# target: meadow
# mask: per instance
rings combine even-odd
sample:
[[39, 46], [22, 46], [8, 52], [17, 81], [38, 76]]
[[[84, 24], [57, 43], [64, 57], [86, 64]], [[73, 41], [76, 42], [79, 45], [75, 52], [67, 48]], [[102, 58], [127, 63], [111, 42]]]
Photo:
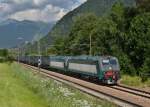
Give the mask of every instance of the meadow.
[[41, 75], [37, 73], [31, 71], [31, 70], [24, 67], [15, 63], [11, 63], [13, 64], [0, 64], [0, 90], [0, 105], [3, 107], [115, 107], [116, 105], [101, 99], [96, 98], [86, 94], [78, 90], [54, 80]]
[[22, 80], [18, 78], [14, 71], [15, 69], [10, 68], [13, 66], [6, 64], [0, 64], [0, 91], [1, 89], [0, 94], [0, 106], [3, 107], [48, 107], [48, 103], [46, 103], [44, 99], [43, 99], [39, 96], [37, 95], [31, 90], [27, 87], [26, 88], [26, 84]]

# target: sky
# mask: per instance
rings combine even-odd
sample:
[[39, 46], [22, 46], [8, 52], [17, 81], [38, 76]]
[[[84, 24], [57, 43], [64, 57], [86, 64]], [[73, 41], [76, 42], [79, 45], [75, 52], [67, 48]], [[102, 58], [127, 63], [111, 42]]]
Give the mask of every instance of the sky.
[[87, 0], [0, 0], [0, 22], [4, 21], [8, 19], [14, 19], [20, 21], [26, 20], [35, 21], [53, 22], [55, 22], [61, 18], [67, 13], [80, 5], [86, 1]]

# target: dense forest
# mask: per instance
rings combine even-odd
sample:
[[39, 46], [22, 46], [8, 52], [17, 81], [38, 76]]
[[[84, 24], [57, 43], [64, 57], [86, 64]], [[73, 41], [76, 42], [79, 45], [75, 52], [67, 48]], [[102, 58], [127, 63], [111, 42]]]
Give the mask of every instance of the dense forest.
[[[139, 75], [143, 74], [145, 75], [150, 74], [150, 0], [138, 0], [137, 2], [137, 6], [133, 7], [126, 7], [120, 2], [116, 2], [112, 7], [111, 11], [108, 15], [101, 17], [99, 17], [92, 13], [84, 14], [81, 15], [76, 18], [71, 29], [68, 36], [55, 38], [54, 46], [53, 47], [49, 47], [49, 51], [48, 49], [49, 54], [64, 55], [90, 55], [90, 45], [91, 47], [91, 55], [111, 55], [115, 56], [119, 59], [122, 73], [126, 74], [135, 75]], [[90, 43], [91, 40], [91, 45]]]

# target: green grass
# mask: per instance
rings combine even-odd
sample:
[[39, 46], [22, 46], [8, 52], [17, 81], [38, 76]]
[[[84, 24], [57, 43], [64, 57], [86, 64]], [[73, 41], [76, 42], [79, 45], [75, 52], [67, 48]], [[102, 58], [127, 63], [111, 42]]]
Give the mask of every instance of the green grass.
[[[15, 63], [13, 64], [12, 64], [10, 68], [12, 69], [16, 77], [20, 79], [20, 81], [23, 81], [26, 87], [27, 88], [31, 90], [38, 96], [43, 99], [44, 99], [47, 105], [48, 102], [48, 106], [51, 107], [114, 107], [117, 106], [113, 104], [104, 100], [99, 99], [83, 93], [76, 89], [72, 88], [67, 85], [63, 84], [59, 82], [48, 78], [36, 73], [31, 72], [31, 70], [19, 65]], [[28, 105], [27, 107], [29, 107]]]
[[121, 83], [127, 85], [137, 87], [146, 88], [150, 88], [150, 77], [147, 81], [143, 82], [142, 82], [141, 78], [137, 76], [133, 76], [123, 75], [121, 78]]
[[13, 71], [12, 67], [7, 64], [0, 64], [0, 107], [48, 107], [48, 103], [45, 102], [41, 97], [37, 95], [32, 91], [26, 87], [26, 85], [23, 81], [16, 77], [16, 76]]

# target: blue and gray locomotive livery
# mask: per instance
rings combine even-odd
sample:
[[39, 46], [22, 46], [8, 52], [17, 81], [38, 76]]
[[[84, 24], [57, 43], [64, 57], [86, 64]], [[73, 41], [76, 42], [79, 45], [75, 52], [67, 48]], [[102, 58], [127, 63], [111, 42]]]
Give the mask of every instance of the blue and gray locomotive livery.
[[52, 68], [65, 72], [65, 74], [70, 73], [78, 74], [82, 76], [85, 76], [91, 78], [95, 78], [102, 82], [102, 83], [109, 84], [116, 84], [117, 82], [120, 78], [120, 68], [119, 63], [117, 58], [112, 56], [22, 56], [18, 59], [20, 59], [20, 61], [31, 65], [38, 66], [39, 60], [39, 59], [41, 60], [40, 63], [42, 68], [47, 68], [45, 69]]

